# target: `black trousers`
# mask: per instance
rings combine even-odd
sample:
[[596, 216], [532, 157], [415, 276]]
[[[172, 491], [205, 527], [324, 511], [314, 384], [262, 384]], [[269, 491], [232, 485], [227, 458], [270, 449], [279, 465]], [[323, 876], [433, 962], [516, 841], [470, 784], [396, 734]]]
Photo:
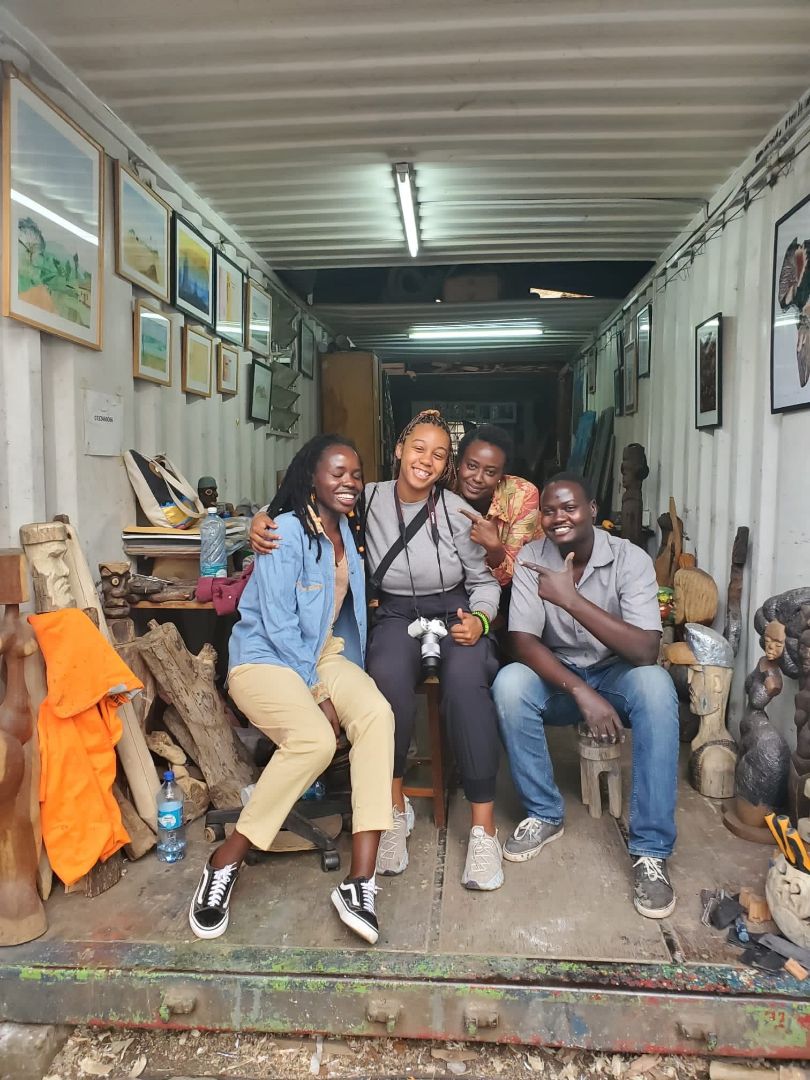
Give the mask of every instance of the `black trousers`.
[[[495, 646], [489, 638], [482, 636], [474, 646], [458, 645], [449, 635], [441, 641], [441, 712], [461, 774], [465, 796], [470, 802], [484, 803], [494, 801], [499, 752], [497, 716], [489, 688], [498, 670]], [[369, 641], [367, 664], [368, 672], [392, 707], [395, 718], [395, 745], [394, 778], [403, 777], [414, 726], [416, 704], [415, 689], [422, 680], [419, 640], [409, 637], [407, 627], [418, 615], [445, 620], [449, 611], [451, 625], [457, 622], [456, 609], [470, 610], [465, 589], [460, 586], [446, 593], [418, 597], [416, 606], [413, 598], [382, 594]]]

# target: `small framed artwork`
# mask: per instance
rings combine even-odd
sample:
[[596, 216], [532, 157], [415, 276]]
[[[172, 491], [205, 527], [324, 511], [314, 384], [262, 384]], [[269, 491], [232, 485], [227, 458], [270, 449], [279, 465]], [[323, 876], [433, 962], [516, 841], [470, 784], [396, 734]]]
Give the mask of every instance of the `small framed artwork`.
[[717, 313], [697, 326], [695, 332], [695, 425], [697, 429], [716, 427], [722, 425], [722, 313]]
[[314, 331], [306, 321], [302, 320], [299, 337], [300, 346], [299, 351], [299, 369], [305, 377], [310, 379], [314, 378], [316, 347], [316, 341]]
[[234, 344], [241, 346], [245, 343], [245, 275], [239, 266], [218, 250], [215, 257], [216, 277], [216, 308], [215, 331], [218, 336]]
[[652, 314], [652, 305], [648, 304], [639, 311], [636, 317], [636, 334], [638, 365], [638, 378], [649, 377], [651, 366]]
[[24, 78], [13, 72], [3, 80], [3, 313], [46, 332], [98, 350], [102, 348], [103, 276], [103, 190], [104, 150]]
[[271, 350], [272, 324], [272, 297], [254, 281], [248, 279], [246, 289], [245, 311], [246, 317], [246, 324], [245, 347], [254, 352], [267, 357]]
[[172, 338], [172, 325], [170, 317], [140, 300], [135, 305], [133, 316], [133, 377], [164, 385], [171, 385]]
[[170, 238], [171, 208], [122, 163], [115, 161], [115, 231], [116, 273], [164, 302], [170, 301]]
[[596, 394], [597, 374], [597, 350], [594, 346], [589, 352], [587, 356], [587, 394], [592, 395]]
[[624, 342], [623, 387], [623, 415], [629, 415], [633, 414], [637, 411], [638, 389], [638, 346], [635, 340], [631, 339]]
[[182, 217], [175, 213], [172, 219], [172, 304], [179, 310], [208, 327], [213, 326], [215, 312], [214, 303], [214, 249], [211, 243], [193, 226]]
[[775, 230], [772, 290], [771, 361], [771, 413], [779, 413], [810, 407], [810, 266], [810, 195], [776, 222]]
[[217, 349], [217, 388], [219, 393], [223, 395], [235, 395], [238, 391], [238, 383], [240, 352], [239, 348], [224, 342], [220, 342]]
[[268, 423], [270, 419], [273, 377], [272, 370], [269, 365], [254, 358], [252, 365], [251, 393], [250, 398], [249, 418], [257, 422]]
[[205, 397], [211, 397], [212, 372], [214, 349], [214, 339], [201, 329], [187, 325], [183, 327], [183, 345], [182, 388], [185, 393]]

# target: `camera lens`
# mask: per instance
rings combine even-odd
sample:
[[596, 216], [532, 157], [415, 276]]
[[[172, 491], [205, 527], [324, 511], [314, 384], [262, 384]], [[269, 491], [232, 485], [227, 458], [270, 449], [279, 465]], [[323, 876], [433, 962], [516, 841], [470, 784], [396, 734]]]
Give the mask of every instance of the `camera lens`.
[[421, 639], [421, 660], [423, 677], [437, 676], [439, 671], [441, 662], [440, 641], [437, 635], [431, 632], [426, 632]]

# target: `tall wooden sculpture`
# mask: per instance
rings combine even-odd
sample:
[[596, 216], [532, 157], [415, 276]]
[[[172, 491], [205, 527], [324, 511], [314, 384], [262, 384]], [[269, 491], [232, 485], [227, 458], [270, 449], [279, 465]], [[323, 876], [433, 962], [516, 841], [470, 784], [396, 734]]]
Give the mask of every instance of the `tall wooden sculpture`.
[[5, 662], [5, 696], [0, 707], [0, 945], [18, 944], [39, 937], [47, 928], [45, 912], [37, 891], [38, 857], [35, 820], [39, 815], [38, 790], [39, 764], [37, 759], [35, 723], [24, 675], [25, 658], [37, 649], [33, 634], [25, 621], [20, 619], [18, 606], [28, 600], [27, 577], [24, 555], [18, 551], [0, 552], [0, 602], [6, 606], [0, 630], [0, 652]]
[[692, 754], [689, 765], [690, 780], [698, 792], [710, 798], [729, 798], [733, 797], [736, 760], [736, 744], [726, 728], [725, 717], [733, 672], [733, 654], [729, 644], [716, 630], [694, 623], [687, 623], [685, 630], [685, 640], [695, 660], [689, 667], [690, 708], [700, 719], [699, 732], [692, 742]]
[[621, 465], [622, 484], [624, 489], [622, 496], [622, 537], [630, 540], [638, 546], [643, 546], [643, 523], [642, 482], [650, 474], [644, 448], [641, 444], [632, 443], [625, 447]]

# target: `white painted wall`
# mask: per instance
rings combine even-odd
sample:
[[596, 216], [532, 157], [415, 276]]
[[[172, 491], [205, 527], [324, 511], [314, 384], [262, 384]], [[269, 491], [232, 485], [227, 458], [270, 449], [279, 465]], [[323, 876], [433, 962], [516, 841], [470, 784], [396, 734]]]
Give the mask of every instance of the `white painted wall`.
[[24, 523], [49, 519], [56, 513], [67, 513], [77, 529], [92, 569], [100, 561], [121, 558], [121, 528], [135, 521], [134, 497], [121, 458], [87, 456], [84, 452], [83, 392], [86, 388], [122, 397], [124, 419], [124, 449], [135, 448], [147, 455], [165, 452], [194, 485], [201, 474], [217, 478], [221, 501], [266, 501], [275, 491], [276, 470], [284, 468], [298, 448], [318, 429], [316, 382], [301, 377], [299, 436], [294, 440], [267, 435], [267, 427], [248, 421], [249, 354], [243, 354], [238, 396], [205, 399], [186, 395], [180, 390], [180, 371], [182, 315], [174, 314], [173, 386], [162, 387], [132, 378], [132, 307], [141, 291], [114, 275], [112, 157], [126, 158], [127, 147], [97, 125], [91, 117], [46, 86], [45, 91], [107, 149], [105, 203], [104, 344], [100, 352], [72, 344], [6, 318], [0, 318], [0, 547], [19, 546], [18, 529]]
[[[699, 566], [713, 575], [721, 591], [721, 606], [715, 626], [722, 630], [732, 542], [738, 525], [751, 527], [751, 545], [743, 595], [745, 629], [730, 702], [730, 725], [735, 731], [744, 706], [743, 681], [761, 652], [751, 623], [757, 606], [770, 595], [810, 582], [810, 410], [778, 415], [770, 414], [770, 348], [771, 286], [775, 222], [810, 192], [810, 154], [802, 154], [793, 169], [710, 242], [688, 270], [654, 293], [652, 285], [627, 314], [630, 319], [650, 299], [653, 305], [653, 339], [651, 377], [639, 380], [639, 412], [616, 420], [617, 484], [622, 448], [633, 441], [644, 444], [651, 473], [643, 488], [644, 506], [656, 519], [674, 495]], [[720, 310], [723, 315], [723, 424], [713, 431], [697, 431], [694, 426], [694, 333], [696, 325]], [[588, 407], [599, 410], [613, 404], [613, 372], [616, 365], [615, 341], [599, 341], [596, 395], [588, 398]], [[793, 737], [792, 713], [796, 684], [786, 679], [784, 692], [768, 711], [789, 738]]]

